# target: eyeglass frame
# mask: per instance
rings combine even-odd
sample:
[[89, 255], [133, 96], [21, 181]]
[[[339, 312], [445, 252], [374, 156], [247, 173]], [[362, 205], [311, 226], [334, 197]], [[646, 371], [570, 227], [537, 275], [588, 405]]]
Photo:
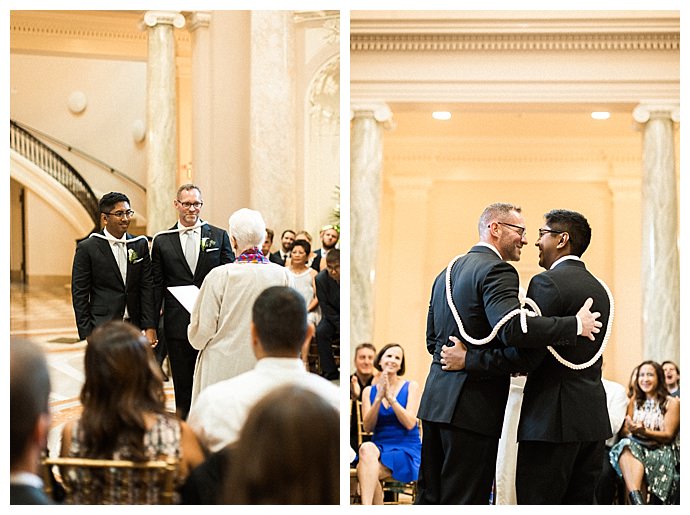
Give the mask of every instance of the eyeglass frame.
[[191, 208], [191, 207], [195, 207], [195, 209], [199, 210], [203, 207], [204, 201], [191, 203], [189, 202], [182, 202], [176, 199], [174, 200], [179, 204], [185, 209], [187, 210]]
[[517, 229], [519, 229], [515, 231], [521, 238], [525, 235], [526, 231], [526, 227], [524, 227], [504, 222], [495, 222], [498, 224], [508, 226], [512, 228]]
[[544, 234], [550, 233], [555, 234], [561, 234], [567, 232], [567, 231], [554, 230], [548, 229], [540, 229], [538, 230], [539, 236], [539, 238], [541, 238], [545, 235]]
[[114, 212], [100, 212], [103, 214], [107, 216], [111, 216], [109, 215], [115, 216], [121, 219], [125, 217], [131, 218], [135, 215], [135, 211], [134, 211], [130, 209], [129, 210]]

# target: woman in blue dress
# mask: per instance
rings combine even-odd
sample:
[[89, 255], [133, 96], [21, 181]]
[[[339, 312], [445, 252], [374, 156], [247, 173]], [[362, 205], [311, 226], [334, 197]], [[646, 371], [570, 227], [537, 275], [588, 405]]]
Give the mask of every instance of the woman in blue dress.
[[362, 504], [383, 504], [383, 495], [380, 480], [391, 477], [396, 480], [405, 483], [417, 480], [421, 455], [421, 441], [416, 417], [420, 399], [419, 385], [413, 381], [406, 381], [401, 378], [405, 371], [404, 351], [400, 345], [392, 343], [385, 346], [379, 351], [373, 365], [382, 372], [377, 384], [365, 388], [362, 394], [362, 409], [364, 431], [373, 431], [372, 441], [361, 444], [359, 451], [359, 460], [357, 471]]

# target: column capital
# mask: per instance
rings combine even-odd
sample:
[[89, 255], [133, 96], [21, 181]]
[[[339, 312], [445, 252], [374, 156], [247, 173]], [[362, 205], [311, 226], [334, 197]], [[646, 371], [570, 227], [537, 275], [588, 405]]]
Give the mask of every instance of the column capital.
[[351, 105], [350, 119], [361, 117], [367, 117], [374, 118], [378, 123], [383, 123], [386, 128], [392, 126], [393, 120], [392, 112], [387, 104], [382, 102], [376, 102], [374, 103], [356, 103]]
[[157, 25], [171, 25], [179, 29], [185, 26], [185, 17], [178, 11], [147, 11], [143, 17], [143, 24], [147, 27], [153, 27]]
[[210, 24], [211, 20], [211, 11], [194, 11], [187, 16], [188, 29], [191, 33], [200, 28], [208, 28]]
[[680, 122], [680, 106], [679, 102], [659, 101], [643, 101], [634, 108], [632, 114], [635, 121], [642, 124], [648, 122], [652, 117], [661, 118], [669, 118], [675, 122]]

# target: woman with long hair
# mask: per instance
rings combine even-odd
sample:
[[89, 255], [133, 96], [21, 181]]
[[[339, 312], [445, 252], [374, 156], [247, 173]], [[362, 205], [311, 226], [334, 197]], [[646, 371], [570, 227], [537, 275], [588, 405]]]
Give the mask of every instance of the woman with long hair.
[[65, 424], [62, 434], [61, 456], [73, 457], [141, 461], [171, 458], [179, 461], [177, 481], [180, 485], [189, 471], [203, 461], [203, 451], [190, 428], [173, 414], [166, 411], [162, 375], [148, 340], [131, 324], [119, 321], [112, 321], [97, 327], [88, 338], [84, 362], [85, 380], [80, 396], [83, 412], [79, 419]]
[[421, 441], [417, 421], [417, 411], [420, 399], [419, 385], [415, 382], [401, 379], [405, 369], [404, 351], [399, 344], [391, 343], [383, 347], [376, 356], [374, 363], [375, 368], [381, 372], [377, 383], [366, 387], [362, 393], [362, 411], [364, 431], [373, 431], [371, 442], [363, 442], [359, 449], [359, 462], [357, 466], [357, 473], [362, 504], [383, 504], [383, 493], [380, 480], [390, 477], [404, 483], [417, 481], [421, 456]]
[[679, 486], [677, 481], [676, 470], [679, 460], [679, 452], [676, 441], [680, 425], [680, 400], [669, 395], [664, 379], [663, 368], [656, 361], [646, 360], [638, 366], [637, 379], [633, 386], [634, 393], [629, 402], [626, 418], [621, 433], [622, 439], [610, 450], [610, 460], [617, 473], [624, 480], [631, 504], [645, 504], [643, 492], [648, 490], [664, 504], [670, 504]]

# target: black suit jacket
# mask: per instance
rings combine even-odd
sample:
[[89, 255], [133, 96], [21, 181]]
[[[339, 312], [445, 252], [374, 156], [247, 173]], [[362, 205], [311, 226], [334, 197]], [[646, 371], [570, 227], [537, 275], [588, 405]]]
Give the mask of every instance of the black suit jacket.
[[276, 251], [268, 256], [269, 260], [270, 261], [276, 264], [283, 266], [285, 266], [285, 262], [286, 260], [282, 258], [280, 251]]
[[[78, 243], [73, 261], [72, 278], [72, 299], [76, 322], [80, 339], [84, 339], [91, 334], [94, 328], [112, 319], [122, 319], [126, 306], [131, 323], [143, 329], [156, 327], [150, 257], [147, 239], [141, 239], [127, 244], [128, 256], [126, 285], [124, 284], [109, 242], [98, 237], [90, 237]], [[126, 239], [133, 239], [133, 235], [126, 233]]]
[[10, 505], [50, 505], [55, 504], [52, 500], [48, 498], [43, 490], [27, 485], [10, 483]]
[[[506, 402], [509, 390], [509, 375], [483, 374], [468, 374], [467, 370], [445, 371], [441, 369], [440, 356], [441, 348], [448, 343], [451, 335], [463, 340], [446, 300], [445, 269], [435, 280], [432, 290], [427, 320], [427, 349], [433, 358], [418, 411], [418, 418], [429, 422], [450, 423], [458, 427], [489, 436], [500, 437]], [[519, 307], [518, 295], [519, 277], [514, 267], [501, 259], [492, 249], [478, 244], [454, 264], [451, 273], [452, 298], [468, 335], [476, 339], [486, 338], [494, 326], [508, 313]], [[548, 342], [567, 345], [576, 343], [577, 325], [575, 317], [559, 318], [536, 317], [527, 319], [528, 333], [522, 333], [519, 317], [515, 316], [501, 328], [496, 338], [480, 348], [501, 348], [505, 345], [522, 346], [546, 346]], [[464, 341], [469, 349], [476, 346]]]
[[322, 322], [326, 321], [334, 325], [339, 328], [340, 316], [340, 287], [338, 282], [329, 275], [327, 270], [323, 270], [315, 276], [316, 297], [317, 296], [322, 316]]
[[[497, 350], [469, 350], [466, 357], [466, 369], [471, 375], [492, 373], [503, 374], [520, 371], [528, 373], [524, 391], [518, 433], [518, 441], [545, 441], [554, 443], [603, 440], [611, 436], [605, 391], [601, 381], [601, 356], [591, 367], [581, 370], [573, 370], [559, 363], [547, 349], [523, 349], [508, 348]], [[599, 282], [586, 268], [582, 261], [565, 260], [552, 269], [536, 276], [531, 280], [527, 295], [537, 303], [543, 315], [550, 316], [575, 315], [587, 298], [591, 297], [594, 301], [591, 310], [601, 312], [602, 331], [595, 335], [595, 342], [583, 337], [578, 337], [576, 345], [565, 348], [561, 347], [556, 349], [561, 356], [572, 363], [578, 364], [588, 362], [600, 348], [609, 319], [610, 303], [607, 292]]]
[[[164, 318], [164, 328], [166, 338], [187, 339], [187, 329], [190, 319], [190, 314], [166, 288], [173, 286], [194, 285], [200, 288], [208, 272], [217, 266], [235, 261], [235, 257], [230, 245], [228, 233], [224, 230], [206, 223], [201, 228], [201, 246], [194, 275], [190, 269], [181, 246], [179, 232], [159, 234], [154, 239], [152, 250], [152, 270], [155, 289], [155, 311], [158, 316], [163, 304]], [[176, 225], [170, 229], [177, 229]]]

